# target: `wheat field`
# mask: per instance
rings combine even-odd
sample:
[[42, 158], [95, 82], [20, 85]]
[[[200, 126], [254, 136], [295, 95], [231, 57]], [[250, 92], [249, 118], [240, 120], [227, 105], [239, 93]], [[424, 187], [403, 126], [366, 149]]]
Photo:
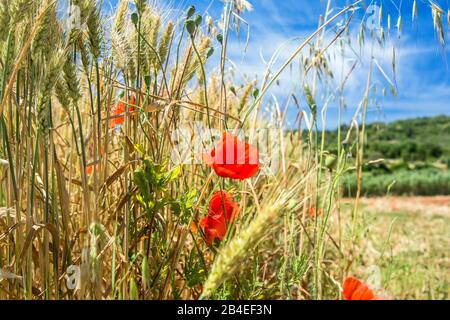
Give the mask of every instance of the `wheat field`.
[[[345, 102], [341, 100], [354, 69], [341, 76], [338, 87], [329, 81], [334, 77], [329, 60], [348, 50], [387, 45], [387, 33], [401, 33], [401, 18], [387, 30], [369, 31], [355, 16], [369, 4], [364, 1], [347, 1], [347, 5], [330, 11], [330, 0], [316, 30], [301, 41], [285, 62], [267, 64], [266, 72], [257, 78], [237, 76], [229, 70], [232, 64], [227, 51], [237, 31], [245, 35], [246, 25], [242, 15], [252, 9], [251, 0], [224, 0], [222, 17], [212, 17], [185, 2], [179, 6], [161, 1], [119, 0], [110, 11], [100, 2], [89, 0], [69, 0], [70, 16], [61, 16], [59, 0], [0, 0], [0, 299], [103, 299], [107, 300], [124, 299], [358, 299], [346, 288], [351, 278], [370, 291], [369, 299], [448, 299], [445, 248], [438, 250], [444, 264], [435, 274], [441, 278], [433, 282], [406, 282], [410, 273], [392, 282], [390, 254], [371, 254], [370, 230], [377, 230], [375, 245], [383, 246], [391, 243], [389, 223], [367, 218], [367, 204], [359, 199], [363, 175], [366, 115], [371, 93], [373, 63], [355, 66], [367, 74], [365, 88], [348, 131], [339, 130], [335, 154], [325, 148], [325, 126], [327, 105], [318, 101], [319, 92], [330, 92], [343, 110]], [[300, 91], [291, 93], [296, 105], [294, 129], [285, 130], [284, 122], [293, 115], [270, 98], [280, 76], [294, 67], [298, 74]], [[435, 3], [429, 2], [438, 39], [444, 39], [446, 12]], [[351, 172], [358, 181], [355, 199], [342, 199], [341, 179]], [[230, 148], [238, 154], [222, 163]], [[395, 74], [395, 48], [390, 54]], [[356, 28], [358, 42], [349, 40]], [[432, 290], [423, 283], [433, 283]]]

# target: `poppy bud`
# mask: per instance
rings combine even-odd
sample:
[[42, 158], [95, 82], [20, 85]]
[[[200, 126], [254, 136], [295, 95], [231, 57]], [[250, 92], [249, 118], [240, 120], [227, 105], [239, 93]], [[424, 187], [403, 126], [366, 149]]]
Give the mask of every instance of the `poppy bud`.
[[200, 26], [200, 25], [202, 21], [202, 17], [201, 15], [197, 15], [194, 19], [194, 21], [197, 27]]
[[149, 75], [145, 75], [144, 77], [144, 81], [147, 87], [150, 87], [151, 80], [151, 76]]
[[219, 43], [222, 44], [223, 44], [223, 35], [222, 34], [218, 34], [216, 38]]
[[196, 27], [195, 22], [193, 20], [189, 19], [190, 20], [186, 20], [185, 25], [186, 23], [186, 28], [189, 34], [192, 35], [194, 34]]
[[131, 14], [131, 20], [134, 25], [137, 25], [138, 21], [139, 18], [137, 12], [136, 14], [135, 12]]
[[207, 58], [211, 57], [214, 52], [214, 48], [211, 47], [207, 52]]
[[190, 6], [187, 11], [187, 17], [188, 19], [192, 17], [196, 10], [194, 6]]

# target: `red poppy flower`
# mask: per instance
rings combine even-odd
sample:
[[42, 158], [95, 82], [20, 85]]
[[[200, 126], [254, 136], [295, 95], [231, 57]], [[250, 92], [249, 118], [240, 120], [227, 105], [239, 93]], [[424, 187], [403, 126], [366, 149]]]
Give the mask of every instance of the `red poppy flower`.
[[226, 234], [227, 230], [227, 224], [224, 216], [217, 216], [213, 217], [209, 216], [205, 216], [200, 222], [200, 226], [204, 231], [207, 244], [212, 244], [216, 238], [223, 240]]
[[[121, 99], [116, 105], [114, 105], [111, 111], [111, 114], [114, 118], [110, 120], [110, 125], [109, 123], [110, 128], [114, 128], [115, 126], [123, 124], [125, 120], [124, 118], [124, 114], [126, 111], [126, 104], [124, 100], [125, 99]], [[130, 96], [128, 103], [130, 112], [134, 111], [134, 106], [136, 102], [134, 96]]]
[[[309, 210], [309, 215], [311, 218], [315, 218], [316, 214], [316, 209], [315, 207], [311, 207]], [[322, 209], [320, 208], [318, 209], [317, 210], [317, 216], [323, 215], [322, 214]]]
[[232, 134], [227, 132], [224, 132], [221, 140], [216, 147], [216, 148], [211, 151], [211, 155], [205, 155], [204, 158], [207, 163], [212, 167], [218, 176], [235, 179], [243, 180], [251, 177], [255, 175], [259, 169], [259, 153], [257, 148], [240, 140]]
[[[87, 164], [86, 171], [87, 175], [92, 175], [94, 167], [95, 164], [99, 162], [92, 162], [89, 164]], [[104, 149], [102, 148], [100, 148], [100, 151], [99, 153], [102, 157], [104, 154]]]
[[200, 221], [200, 226], [204, 231], [207, 243], [212, 244], [216, 238], [223, 240], [226, 234], [227, 230], [227, 225], [232, 222], [235, 218], [239, 211], [238, 204], [232, 201], [232, 196], [225, 192], [217, 191], [212, 197], [210, 201], [209, 206], [208, 215]]
[[213, 194], [209, 204], [208, 216], [213, 217], [224, 216], [227, 222], [233, 222], [235, 217], [239, 212], [239, 208], [237, 203], [232, 201], [232, 195], [222, 191], [218, 191]]
[[354, 277], [350, 276], [345, 279], [343, 286], [343, 295], [346, 300], [385, 300], [388, 298], [377, 295], [375, 295], [368, 285], [358, 279]]

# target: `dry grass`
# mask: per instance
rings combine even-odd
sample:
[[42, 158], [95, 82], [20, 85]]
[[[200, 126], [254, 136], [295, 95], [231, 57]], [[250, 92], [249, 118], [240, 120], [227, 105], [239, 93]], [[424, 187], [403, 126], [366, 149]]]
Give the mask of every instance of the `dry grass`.
[[[352, 268], [355, 273], [368, 276], [368, 271], [374, 266], [379, 267], [381, 280], [378, 285], [387, 295], [401, 299], [449, 299], [450, 289], [450, 279], [448, 271], [450, 266], [450, 256], [448, 250], [450, 246], [450, 197], [383, 197], [381, 198], [362, 199], [361, 211], [364, 217], [361, 226], [364, 236], [360, 240], [358, 245], [359, 263]], [[345, 200], [345, 204], [350, 205], [351, 200]]]

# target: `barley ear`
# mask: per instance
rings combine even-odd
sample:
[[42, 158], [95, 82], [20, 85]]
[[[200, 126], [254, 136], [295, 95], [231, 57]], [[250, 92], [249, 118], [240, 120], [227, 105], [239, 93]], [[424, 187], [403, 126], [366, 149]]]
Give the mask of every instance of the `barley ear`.
[[54, 52], [49, 60], [45, 66], [47, 71], [44, 79], [42, 83], [38, 101], [38, 107], [37, 109], [40, 128], [45, 134], [50, 125], [49, 121], [50, 119], [50, 111], [48, 107], [53, 89], [58, 81], [61, 71], [63, 63], [63, 58], [65, 54], [63, 49], [59, 49]]
[[81, 93], [79, 81], [77, 74], [76, 67], [75, 63], [68, 57], [65, 62], [63, 67], [64, 77], [65, 81], [67, 85], [68, 93], [71, 99], [74, 104], [78, 104], [77, 103], [81, 96]]
[[[6, 0], [1, 2], [0, 3], [0, 30], [8, 30], [9, 20], [10, 22], [10, 16], [8, 8], [8, 1]], [[6, 40], [7, 32], [0, 32], [0, 42], [2, 42]]]
[[32, 8], [33, 1], [29, 0], [11, 0], [10, 5], [10, 19], [11, 26], [15, 26], [19, 21], [29, 13]]
[[172, 37], [174, 26], [173, 22], [169, 22], [162, 36], [159, 48], [159, 56], [161, 61], [163, 62], [166, 60], [168, 52], [169, 47]]
[[100, 34], [101, 30], [100, 23], [101, 25], [100, 18], [100, 9], [96, 5], [94, 1], [89, 8], [89, 15], [87, 19], [87, 26], [91, 53], [96, 60], [100, 56], [101, 38]]

